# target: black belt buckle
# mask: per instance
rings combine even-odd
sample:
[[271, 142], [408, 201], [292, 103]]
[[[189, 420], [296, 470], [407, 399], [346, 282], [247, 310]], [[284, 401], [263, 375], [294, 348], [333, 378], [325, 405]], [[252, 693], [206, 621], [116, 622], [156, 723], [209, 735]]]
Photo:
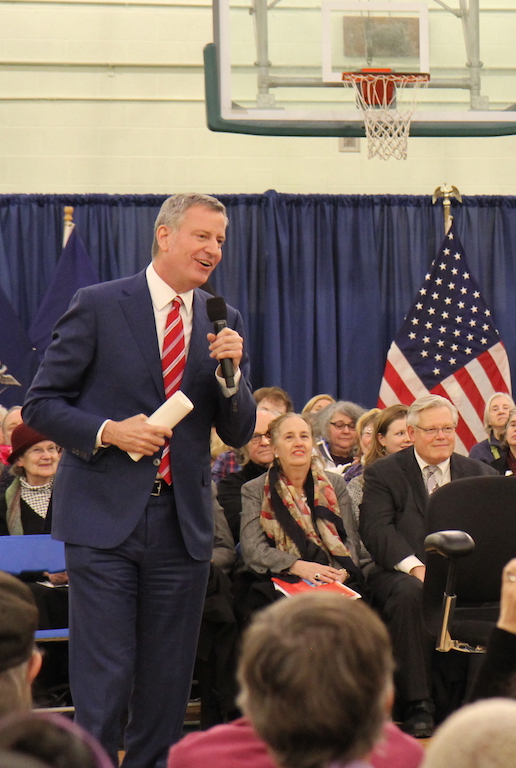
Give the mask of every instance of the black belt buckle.
[[165, 489], [164, 486], [166, 485], [164, 480], [160, 478], [159, 478], [154, 481], [153, 488], [150, 495], [153, 496], [160, 496]]

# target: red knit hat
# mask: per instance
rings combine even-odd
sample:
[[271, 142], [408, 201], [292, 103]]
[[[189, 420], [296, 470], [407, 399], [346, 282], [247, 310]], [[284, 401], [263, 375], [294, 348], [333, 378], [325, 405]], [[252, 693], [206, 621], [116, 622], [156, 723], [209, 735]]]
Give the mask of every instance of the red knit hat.
[[23, 454], [27, 450], [37, 443], [48, 440], [48, 438], [37, 432], [27, 425], [22, 423], [13, 430], [11, 438], [12, 449], [12, 453], [7, 459], [10, 464], [14, 464], [17, 458]]

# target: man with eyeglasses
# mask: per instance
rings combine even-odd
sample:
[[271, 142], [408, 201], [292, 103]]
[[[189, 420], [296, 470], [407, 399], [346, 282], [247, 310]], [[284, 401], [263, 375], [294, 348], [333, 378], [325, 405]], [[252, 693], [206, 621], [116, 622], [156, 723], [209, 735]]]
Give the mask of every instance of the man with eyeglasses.
[[360, 510], [360, 535], [376, 564], [368, 579], [374, 600], [390, 630], [397, 665], [396, 682], [398, 702], [402, 707], [403, 730], [419, 738], [430, 737], [434, 727], [430, 675], [432, 643], [423, 623], [421, 595], [425, 572], [424, 540], [426, 535], [425, 509], [428, 497], [438, 487], [456, 479], [494, 473], [492, 467], [454, 452], [458, 414], [454, 405], [444, 397], [429, 394], [413, 402], [407, 414], [407, 428], [414, 445], [373, 464], [364, 472], [364, 495]]
[[218, 485], [218, 501], [223, 508], [236, 544], [240, 538], [240, 516], [242, 508], [241, 491], [243, 484], [263, 474], [269, 467], [274, 457], [268, 433], [269, 425], [280, 413], [258, 409], [256, 416], [256, 422], [253, 435], [243, 450], [244, 456], [248, 459], [241, 470], [231, 473], [222, 479]]

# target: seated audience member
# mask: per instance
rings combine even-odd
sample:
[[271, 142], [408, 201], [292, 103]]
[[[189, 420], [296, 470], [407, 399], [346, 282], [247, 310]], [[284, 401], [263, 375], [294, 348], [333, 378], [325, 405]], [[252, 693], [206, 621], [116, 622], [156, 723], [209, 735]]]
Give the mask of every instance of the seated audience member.
[[[0, 535], [40, 534], [47, 531], [46, 520], [51, 498], [53, 483], [59, 460], [60, 453], [57, 445], [26, 425], [22, 424], [15, 428], [12, 434], [12, 451], [8, 460], [12, 467], [11, 471], [15, 476], [5, 493], [0, 499]], [[39, 629], [59, 628], [68, 626], [68, 596], [66, 590], [53, 590], [36, 583], [43, 580], [48, 580], [56, 586], [68, 583], [66, 573], [52, 574], [41, 571], [29, 571], [18, 575], [21, 579], [29, 584], [37, 603], [40, 615]]]
[[500, 437], [499, 449], [500, 453], [500, 458], [494, 460], [491, 464], [501, 475], [516, 475], [516, 409], [511, 409], [508, 414], [507, 419]]
[[358, 448], [358, 440], [356, 428], [356, 421], [365, 413], [365, 409], [355, 403], [344, 401], [338, 401], [326, 407], [314, 418], [314, 433], [319, 453], [324, 465], [325, 470], [337, 471], [340, 475], [354, 461]]
[[358, 535], [352, 517], [350, 501], [344, 480], [334, 473], [325, 474], [319, 467], [319, 459], [312, 457], [313, 441], [311, 424], [299, 414], [287, 413], [275, 419], [269, 426], [270, 439], [275, 458], [269, 471], [242, 486], [242, 511], [240, 541], [242, 556], [248, 573], [254, 577], [248, 580], [257, 587], [249, 591], [247, 608], [251, 612], [274, 600], [278, 595], [271, 581], [271, 575], [292, 576], [294, 580], [306, 579], [315, 585], [348, 580], [355, 582], [360, 576], [357, 564]]
[[465, 706], [451, 715], [436, 732], [429, 745], [421, 768], [514, 768], [516, 757], [516, 701], [496, 698]]
[[[253, 395], [257, 405], [257, 409], [271, 412], [275, 415], [288, 412], [293, 410], [293, 406], [292, 401], [287, 392], [279, 387], [263, 387], [256, 390]], [[237, 454], [232, 448], [230, 450], [220, 454], [214, 463], [212, 469], [212, 480], [217, 484], [230, 473], [241, 471], [242, 467]]]
[[514, 401], [510, 395], [506, 393], [496, 392], [488, 400], [485, 407], [484, 416], [484, 427], [489, 437], [473, 446], [469, 454], [470, 458], [482, 461], [487, 464], [491, 464], [495, 460], [501, 458], [500, 442], [510, 411], [516, 407]]
[[510, 561], [504, 568], [502, 576], [500, 612], [498, 621], [489, 638], [485, 654], [482, 658], [482, 663], [470, 694], [470, 701], [484, 698], [501, 697], [516, 699], [516, 558]]
[[0, 721], [0, 749], [40, 760], [51, 768], [114, 768], [107, 754], [94, 738], [79, 726], [68, 719], [56, 714], [32, 712], [12, 715]]
[[21, 410], [21, 406], [14, 406], [7, 411], [2, 423], [2, 429], [4, 444], [0, 446], [0, 466], [2, 470], [0, 477], [0, 494], [4, 493], [8, 486], [12, 481], [12, 477], [9, 472], [10, 468], [8, 458], [12, 450], [11, 441], [12, 433], [17, 426], [22, 423]]
[[398, 704], [403, 707], [403, 729], [412, 735], [423, 738], [430, 736], [434, 727], [434, 706], [431, 696], [431, 664], [433, 644], [424, 624], [422, 613], [422, 583], [425, 577], [425, 559], [424, 540], [426, 535], [425, 510], [428, 497], [437, 487], [460, 478], [492, 474], [497, 471], [481, 462], [454, 453], [455, 437], [458, 415], [455, 407], [448, 399], [435, 395], [418, 398], [409, 408], [407, 418], [408, 432], [413, 445], [367, 467], [364, 473], [364, 493], [360, 511], [360, 534], [376, 565], [368, 572], [368, 582], [373, 598], [390, 631], [397, 668], [395, 676]]
[[357, 420], [356, 426], [356, 430], [358, 438], [358, 449], [357, 454], [353, 462], [343, 475], [344, 479], [348, 484], [354, 478], [362, 475], [364, 466], [364, 458], [371, 444], [373, 437], [373, 423], [376, 416], [381, 410], [377, 408], [374, 408], [366, 412]]
[[235, 542], [238, 543], [240, 539], [240, 520], [242, 507], [241, 488], [247, 482], [263, 474], [269, 467], [274, 457], [268, 432], [269, 424], [279, 415], [268, 411], [257, 410], [255, 430], [249, 442], [244, 449], [244, 453], [248, 458], [241, 470], [228, 475], [218, 483], [218, 500], [223, 509]]
[[[394, 404], [377, 413], [370, 427], [371, 431], [371, 442], [363, 460], [364, 468], [372, 464], [379, 459], [409, 447], [412, 443], [408, 435], [406, 420], [408, 407], [401, 404]], [[358, 529], [360, 516], [359, 508], [363, 497], [364, 474], [352, 479], [348, 484], [348, 492], [351, 498], [353, 515]], [[372, 562], [371, 556], [365, 547], [362, 541], [360, 541], [359, 561], [362, 568]]]
[[[245, 638], [239, 675], [243, 692], [241, 698], [246, 714], [254, 719], [259, 736], [247, 717], [202, 733], [192, 733], [170, 749], [168, 768], [281, 768], [326, 768], [330, 763], [336, 768], [348, 765], [350, 760], [362, 759], [375, 768], [418, 768], [425, 752], [417, 742], [404, 734], [388, 720], [392, 695], [392, 659], [387, 632], [375, 614], [359, 601], [349, 601], [339, 596], [317, 594], [312, 594], [281, 601], [258, 615]], [[365, 768], [365, 762], [353, 764]]]
[[0, 716], [15, 712], [28, 711], [32, 708], [32, 697], [31, 686], [41, 667], [42, 657], [34, 642], [34, 636], [38, 623], [38, 611], [32, 594], [29, 588], [15, 577], [0, 571]]
[[217, 500], [216, 485], [212, 481], [212, 504], [214, 519], [214, 544], [196, 658], [195, 676], [199, 684], [201, 704], [201, 729], [235, 718], [239, 714], [236, 703], [237, 688], [236, 681], [236, 660], [239, 638], [238, 626], [233, 608], [234, 601], [229, 576], [236, 559], [235, 544], [222, 508]]
[[313, 397], [306, 403], [301, 412], [301, 415], [306, 416], [311, 420], [319, 412], [336, 401], [331, 395], [325, 394], [320, 394]]

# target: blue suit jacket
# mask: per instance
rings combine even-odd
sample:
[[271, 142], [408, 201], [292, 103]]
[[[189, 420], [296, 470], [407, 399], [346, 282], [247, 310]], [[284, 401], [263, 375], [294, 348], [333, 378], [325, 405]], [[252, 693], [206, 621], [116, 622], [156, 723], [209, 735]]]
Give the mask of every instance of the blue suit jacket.
[[[124, 452], [114, 446], [94, 452], [96, 436], [104, 419], [122, 420], [140, 413], [150, 415], [165, 399], [161, 366], [153, 309], [144, 271], [135, 276], [82, 289], [75, 296], [68, 311], [56, 325], [53, 339], [26, 399], [23, 415], [28, 424], [65, 448], [56, 476], [53, 499], [53, 536], [68, 543], [104, 548], [116, 547], [133, 531], [147, 503], [160, 461], [161, 451], [136, 463]], [[192, 335], [181, 388], [194, 404], [194, 410], [176, 426], [171, 442], [171, 458], [175, 496], [182, 533], [189, 553], [194, 559], [210, 559], [212, 550], [213, 535], [209, 441], [212, 423], [225, 443], [239, 447], [248, 441], [254, 428], [255, 406], [247, 380], [250, 367], [245, 353], [241, 363], [242, 377], [238, 392], [230, 398], [225, 398], [215, 377], [217, 361], [209, 357], [206, 334], [213, 330], [206, 313], [207, 293], [195, 289]], [[228, 306], [228, 325], [244, 335], [239, 312]]]

